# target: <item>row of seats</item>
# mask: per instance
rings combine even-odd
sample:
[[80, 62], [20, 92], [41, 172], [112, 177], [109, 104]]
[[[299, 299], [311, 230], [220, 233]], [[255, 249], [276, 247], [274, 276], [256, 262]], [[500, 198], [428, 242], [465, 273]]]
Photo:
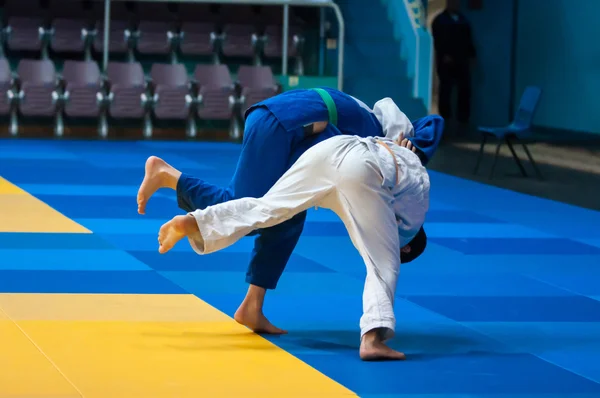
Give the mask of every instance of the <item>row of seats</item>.
[[[137, 54], [152, 55], [169, 55], [174, 63], [179, 53], [192, 56], [212, 55], [216, 63], [220, 63], [222, 56], [239, 57], [253, 57], [255, 66], [262, 64], [264, 58], [282, 57], [283, 39], [281, 21], [281, 7], [266, 6], [258, 9], [245, 5], [224, 6], [216, 10], [208, 4], [192, 4], [144, 3], [112, 2], [109, 51], [116, 54], [127, 54], [129, 61], [134, 61]], [[48, 59], [50, 50], [59, 53], [83, 53], [85, 61], [92, 59], [93, 52], [100, 53], [104, 50], [103, 12], [103, 2], [94, 2], [54, 0], [45, 8], [39, 0], [7, 0], [5, 11], [5, 21], [1, 37], [11, 51], [40, 51], [42, 59]], [[296, 59], [298, 73], [303, 74], [302, 56], [304, 39], [300, 25], [291, 23], [288, 44], [288, 54]]]
[[239, 139], [243, 130], [243, 113], [247, 107], [279, 93], [282, 87], [275, 82], [271, 69], [265, 66], [240, 66], [235, 83], [226, 65], [196, 65], [193, 76], [189, 76], [183, 64], [154, 64], [147, 78], [140, 63], [110, 62], [104, 76], [95, 61], [65, 61], [62, 74], [58, 74], [53, 61], [24, 59], [19, 62], [16, 72], [12, 72], [6, 58], [0, 60], [0, 115], [10, 116], [10, 135], [18, 135], [20, 117], [51, 117], [55, 119], [55, 135], [63, 136], [65, 118], [97, 119], [99, 135], [105, 138], [108, 134], [109, 120], [143, 120], [143, 136], [152, 137], [153, 120], [186, 120], [186, 132], [189, 137], [197, 136], [196, 123], [198, 118], [206, 120], [230, 120], [230, 133], [233, 139]]

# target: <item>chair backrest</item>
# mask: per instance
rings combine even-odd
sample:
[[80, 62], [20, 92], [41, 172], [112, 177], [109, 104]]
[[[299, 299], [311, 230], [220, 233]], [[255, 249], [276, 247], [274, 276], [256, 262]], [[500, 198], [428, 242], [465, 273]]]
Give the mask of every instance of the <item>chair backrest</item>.
[[5, 85], [5, 84], [9, 84], [12, 80], [12, 74], [10, 65], [7, 59], [5, 58], [0, 58], [0, 84]]
[[143, 86], [145, 83], [145, 76], [142, 67], [140, 63], [114, 62], [109, 62], [107, 66], [107, 76], [112, 85], [119, 85], [125, 87], [132, 87]]
[[227, 65], [221, 64], [217, 65], [207, 64], [198, 64], [195, 69], [194, 74], [194, 78], [196, 79], [200, 86], [214, 88], [231, 87], [233, 84], [230, 73]]
[[163, 85], [171, 87], [185, 87], [189, 81], [186, 68], [183, 64], [153, 64], [150, 74], [155, 84], [159, 85]]
[[18, 76], [22, 82], [27, 83], [50, 85], [55, 84], [56, 80], [56, 70], [52, 61], [48, 60], [40, 60], [22, 59], [19, 63], [17, 69]]
[[238, 80], [243, 88], [256, 88], [261, 89], [275, 86], [275, 81], [270, 66], [255, 66], [241, 65], [238, 70]]
[[514, 120], [512, 124], [516, 127], [522, 129], [529, 129], [532, 124], [534, 115], [538, 105], [541, 95], [541, 88], [534, 86], [527, 86], [523, 94], [519, 106], [515, 114]]
[[95, 61], [78, 61], [68, 60], [64, 62], [62, 74], [64, 79], [68, 85], [72, 84], [79, 85], [99, 85], [101, 81], [101, 75], [99, 67]]

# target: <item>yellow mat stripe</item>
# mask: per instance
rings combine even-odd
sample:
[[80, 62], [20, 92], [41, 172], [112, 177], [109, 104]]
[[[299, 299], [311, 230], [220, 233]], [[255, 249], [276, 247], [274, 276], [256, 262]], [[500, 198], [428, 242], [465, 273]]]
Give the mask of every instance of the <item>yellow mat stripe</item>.
[[14, 322], [8, 319], [0, 309], [0, 398], [9, 397], [35, 397], [39, 396], [48, 397], [80, 397], [79, 393], [63, 376], [59, 371], [18, 327]]
[[226, 322], [233, 321], [230, 317], [191, 294], [138, 294], [24, 294], [0, 293], [0, 307], [15, 321], [26, 320], [49, 321], [129, 321], [172, 322]]
[[70, 219], [33, 196], [4, 179], [0, 177], [0, 232], [62, 233], [91, 233], [89, 230]]
[[[85, 397], [112, 398], [129, 397], [291, 397], [348, 397], [357, 395], [263, 338], [248, 331], [226, 315], [191, 295], [48, 295], [10, 294], [0, 296], [0, 306], [46, 354]], [[37, 394], [43, 395], [49, 382], [24, 368], [29, 376], [30, 388], [38, 387]], [[9, 356], [16, 356], [24, 347], [12, 345], [10, 338], [0, 340], [0, 352], [9, 352]], [[16, 391], [24, 381], [15, 378], [9, 388]]]

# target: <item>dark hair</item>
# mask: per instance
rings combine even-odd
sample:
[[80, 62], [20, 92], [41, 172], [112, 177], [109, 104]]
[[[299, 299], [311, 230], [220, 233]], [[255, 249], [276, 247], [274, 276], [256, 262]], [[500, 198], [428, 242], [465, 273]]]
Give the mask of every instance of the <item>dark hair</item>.
[[415, 236], [408, 244], [412, 250], [408, 253], [401, 252], [401, 262], [402, 264], [411, 262], [420, 256], [424, 251], [427, 245], [427, 236], [422, 226]]

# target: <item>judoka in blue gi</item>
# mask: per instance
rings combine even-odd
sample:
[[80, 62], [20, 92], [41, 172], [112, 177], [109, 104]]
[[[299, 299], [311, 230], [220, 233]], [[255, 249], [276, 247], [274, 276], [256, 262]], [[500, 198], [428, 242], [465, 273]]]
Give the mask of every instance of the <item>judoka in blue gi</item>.
[[[144, 215], [146, 202], [158, 188], [167, 187], [176, 190], [180, 207], [188, 212], [240, 198], [258, 198], [264, 195], [289, 168], [308, 148], [337, 135], [378, 136], [396, 140], [402, 136], [407, 137], [401, 144], [419, 154], [422, 161], [426, 162], [432, 155], [437, 147], [443, 126], [443, 120], [436, 116], [421, 119], [412, 124], [390, 99], [379, 101], [372, 110], [360, 101], [337, 90], [293, 90], [253, 106], [246, 113], [246, 126], [243, 145], [237, 169], [229, 187], [223, 188], [211, 185], [202, 180], [183, 174], [160, 159], [152, 157], [146, 162], [146, 175], [138, 195], [138, 211]], [[255, 231], [257, 235], [246, 279], [250, 286], [247, 296], [234, 316], [237, 321], [258, 332], [286, 333], [271, 324], [261, 312], [266, 289], [274, 289], [301, 234], [306, 216], [306, 210], [302, 210], [285, 222]], [[425, 234], [421, 228], [415, 240], [421, 242], [413, 250], [410, 245], [402, 245], [402, 262], [408, 262], [423, 251]]]

